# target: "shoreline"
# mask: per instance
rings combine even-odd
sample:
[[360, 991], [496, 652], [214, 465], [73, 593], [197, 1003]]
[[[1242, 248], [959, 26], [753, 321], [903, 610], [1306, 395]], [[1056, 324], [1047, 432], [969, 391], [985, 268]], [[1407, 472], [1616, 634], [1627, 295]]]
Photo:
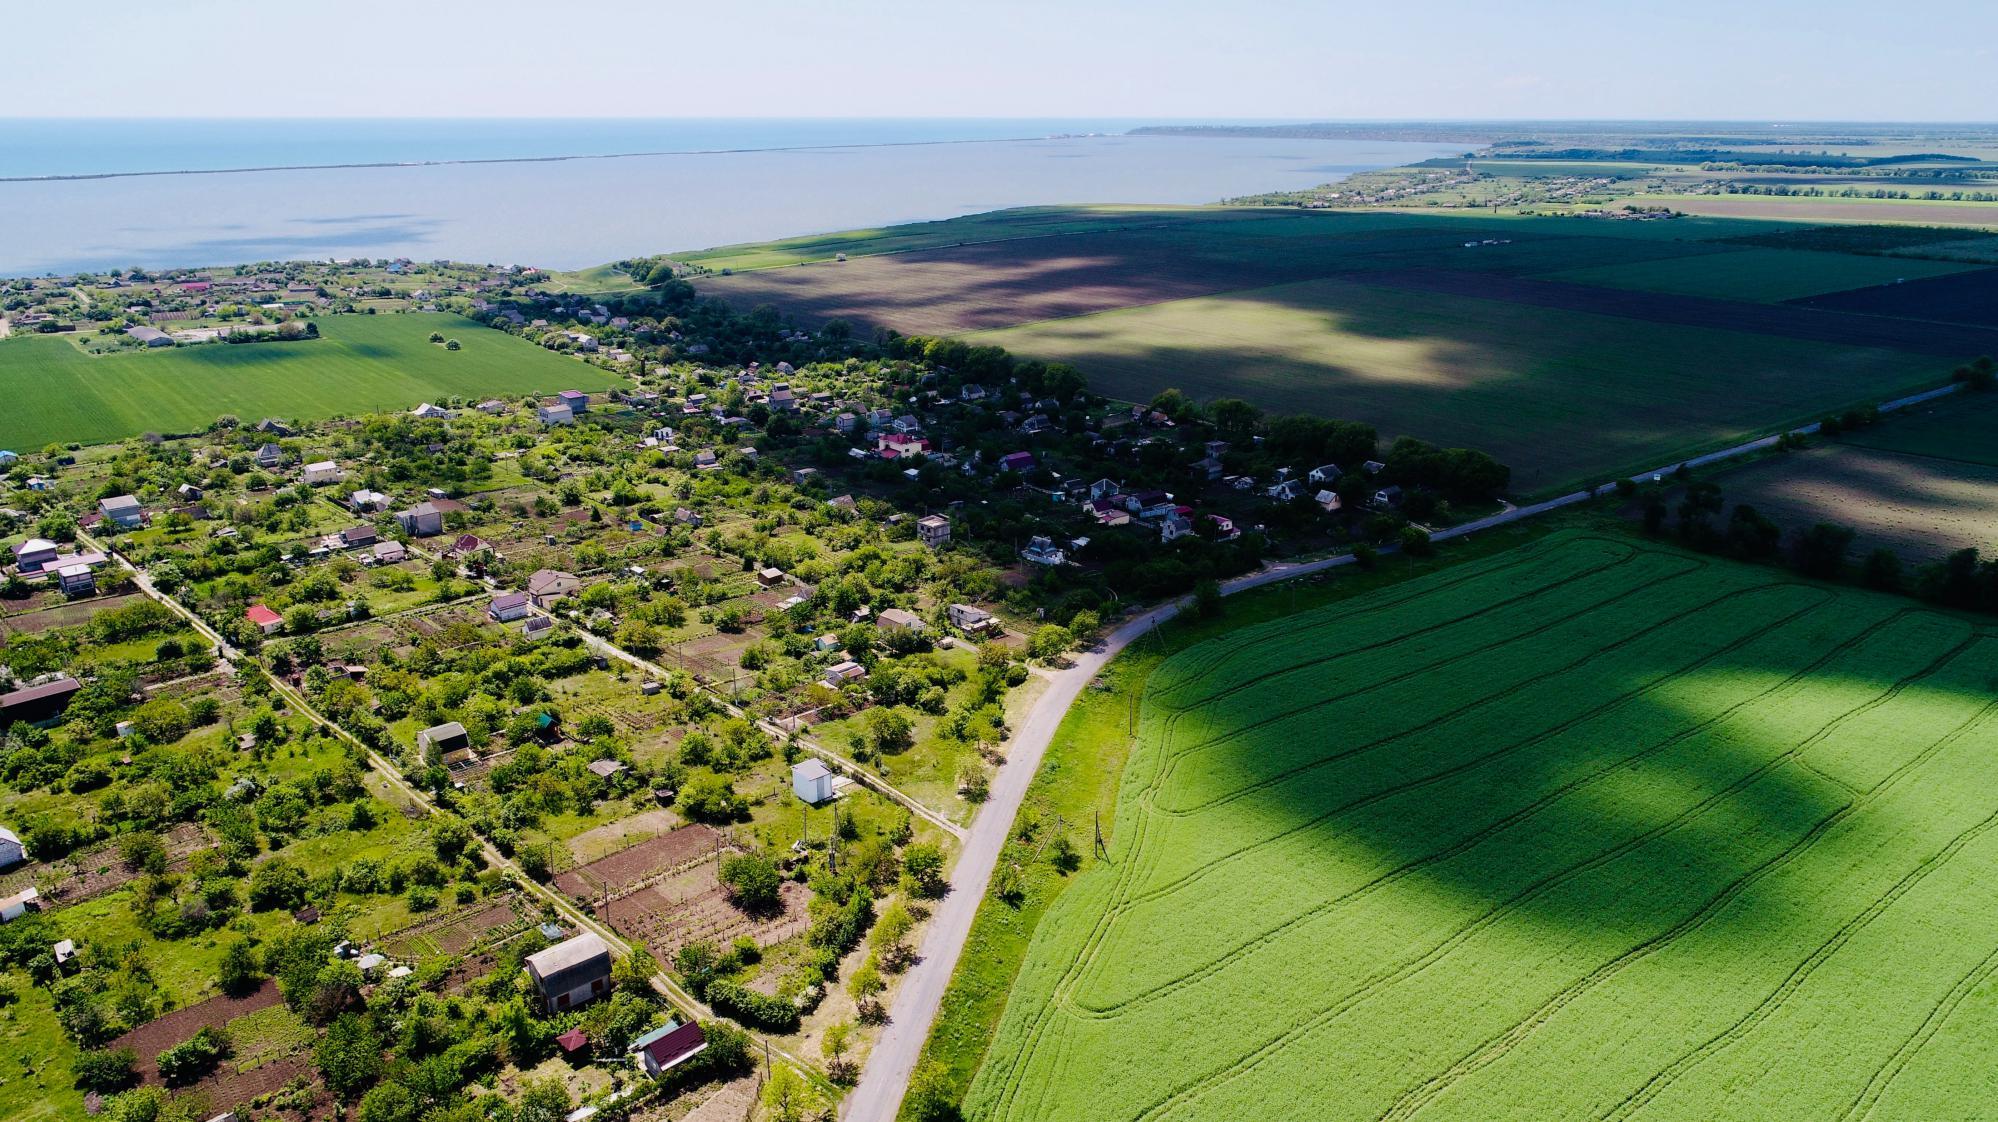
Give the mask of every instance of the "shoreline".
[[604, 153], [581, 153], [546, 156], [472, 157], [439, 160], [351, 162], [320, 164], [265, 165], [207, 169], [195, 168], [55, 174], [30, 176], [0, 176], [0, 183], [52, 183], [142, 177], [250, 174], [264, 172], [407, 168], [526, 163], [551, 163], [590, 160], [608, 160], [673, 156], [696, 156], [921, 147], [975, 144], [1016, 144], [1043, 141], [1111, 137], [1135, 137], [1134, 133], [1070, 133], [1035, 136], [917, 141], [879, 141], [863, 143], [643, 151]]

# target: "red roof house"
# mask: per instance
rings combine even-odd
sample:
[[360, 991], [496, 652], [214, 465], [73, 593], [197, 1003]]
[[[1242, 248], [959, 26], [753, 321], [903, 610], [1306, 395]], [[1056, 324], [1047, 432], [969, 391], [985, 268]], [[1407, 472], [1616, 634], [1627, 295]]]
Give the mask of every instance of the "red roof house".
[[245, 617], [250, 623], [256, 626], [266, 635], [273, 634], [283, 626], [282, 616], [264, 604], [255, 604], [245, 611]]

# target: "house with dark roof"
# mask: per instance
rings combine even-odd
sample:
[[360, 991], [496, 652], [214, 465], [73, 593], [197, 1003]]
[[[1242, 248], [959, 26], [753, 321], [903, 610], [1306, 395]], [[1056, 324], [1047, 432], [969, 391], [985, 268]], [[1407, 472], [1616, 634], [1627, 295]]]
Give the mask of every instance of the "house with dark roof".
[[695, 1056], [706, 1048], [705, 1032], [697, 1022], [682, 1024], [669, 1021], [666, 1025], [642, 1036], [633, 1042], [632, 1049], [647, 1074], [656, 1077]]
[[596, 934], [584, 933], [527, 956], [524, 964], [544, 1010], [553, 1013], [587, 1003], [610, 992], [612, 961], [608, 945]]
[[83, 683], [73, 678], [63, 677], [44, 683], [15, 690], [0, 696], [0, 725], [22, 722], [40, 724], [61, 716]]
[[417, 735], [418, 747], [427, 758], [433, 752], [440, 756], [454, 751], [469, 748], [469, 736], [462, 723], [451, 721], [422, 730]]
[[496, 622], [508, 622], [520, 619], [530, 614], [529, 597], [525, 592], [512, 592], [494, 597], [489, 604], [488, 613], [489, 617]]
[[426, 501], [396, 514], [396, 519], [406, 533], [418, 537], [437, 536], [443, 532], [443, 512], [434, 502]]

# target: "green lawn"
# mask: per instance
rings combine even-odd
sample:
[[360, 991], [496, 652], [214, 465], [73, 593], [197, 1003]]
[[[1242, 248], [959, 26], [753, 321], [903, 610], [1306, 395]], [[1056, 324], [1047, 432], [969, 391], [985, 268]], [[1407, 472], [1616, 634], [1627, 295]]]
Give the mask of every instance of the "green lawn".
[[1761, 302], [1774, 302], [1971, 270], [1979, 266], [1949, 262], [1771, 249], [1747, 249], [1733, 252], [1585, 268], [1571, 268], [1546, 274], [1547, 278], [1603, 286]]
[[[0, 341], [0, 382], [13, 406], [0, 416], [0, 447], [30, 450], [51, 442], [116, 440], [148, 431], [196, 431], [226, 412], [254, 421], [265, 416], [306, 419], [384, 409], [403, 409], [448, 396], [505, 396], [567, 388], [600, 390], [620, 383], [617, 376], [451, 314], [407, 314], [316, 318], [323, 338], [293, 343], [217, 344], [99, 357], [88, 356], [60, 336], [29, 336]], [[457, 353], [426, 341], [434, 330], [461, 341]]]
[[1494, 1119], [1931, 1118], [1980, 1116], [1994, 1092], [1986, 1058], [1998, 1041], [1998, 943], [1983, 906], [1998, 868], [1998, 713], [1987, 688], [1998, 637], [1990, 625], [1625, 539], [1570, 533], [1186, 648], [1150, 674], [1116, 805], [1109, 861], [1087, 865], [1040, 922], [964, 1111], [973, 1120]]
[[1074, 362], [1097, 390], [1117, 399], [1146, 400], [1170, 385], [1200, 399], [1241, 396], [1273, 412], [1304, 412], [1371, 422], [1388, 438], [1405, 433], [1448, 446], [1479, 447], [1513, 467], [1516, 494], [1546, 493], [1622, 471], [1640, 471], [1835, 407], [1880, 400], [1945, 377], [1948, 363], [1914, 354], [1665, 324], [1491, 300], [1404, 291], [1333, 279], [1165, 303], [970, 334], [967, 342], [998, 344], [1020, 355]]

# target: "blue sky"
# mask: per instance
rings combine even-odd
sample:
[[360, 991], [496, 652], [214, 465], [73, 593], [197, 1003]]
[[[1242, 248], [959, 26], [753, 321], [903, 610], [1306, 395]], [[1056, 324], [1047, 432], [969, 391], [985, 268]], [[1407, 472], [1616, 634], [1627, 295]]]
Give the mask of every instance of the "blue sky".
[[1998, 5], [1988, 0], [1936, 0], [1917, 6], [1873, 0], [1691, 0], [1641, 4], [1625, 0], [1418, 0], [1414, 3], [1283, 0], [707, 0], [598, 0], [585, 4], [488, 0], [462, 5], [423, 0], [343, 0], [335, 5], [232, 0], [112, 0], [87, 10], [53, 2], [9, 5], [5, 116], [828, 116], [1811, 119], [1816, 120], [1990, 120], [1998, 117]]

